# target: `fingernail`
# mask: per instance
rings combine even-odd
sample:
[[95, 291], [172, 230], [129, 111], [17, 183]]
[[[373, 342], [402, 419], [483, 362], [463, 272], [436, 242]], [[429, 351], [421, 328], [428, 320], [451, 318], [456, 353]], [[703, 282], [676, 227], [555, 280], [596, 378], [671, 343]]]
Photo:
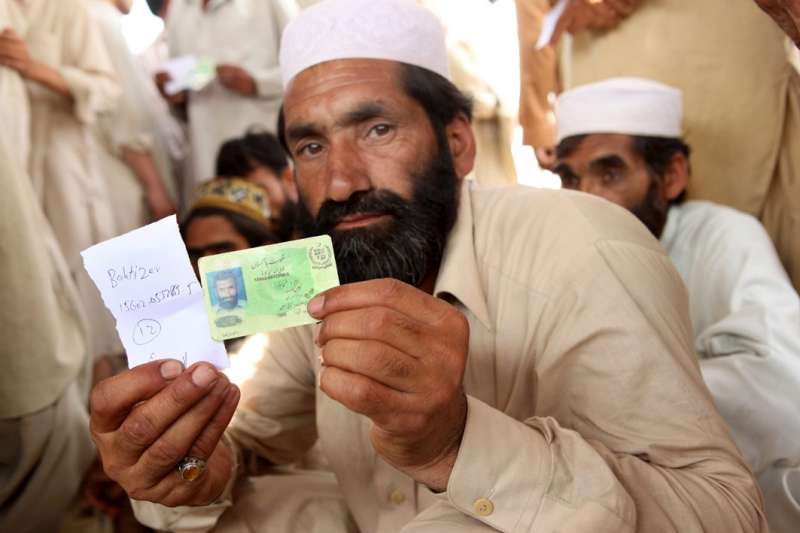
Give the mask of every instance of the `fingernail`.
[[324, 295], [318, 295], [309, 302], [307, 306], [307, 310], [309, 314], [315, 317], [321, 313], [324, 306], [324, 302], [325, 298]]
[[196, 386], [203, 388], [208, 386], [217, 379], [217, 372], [206, 364], [198, 367], [193, 371], [191, 376], [192, 380]]
[[181, 374], [183, 370], [183, 366], [179, 361], [175, 360], [168, 360], [161, 364], [160, 368], [160, 372], [163, 378], [169, 380], [177, 378]]

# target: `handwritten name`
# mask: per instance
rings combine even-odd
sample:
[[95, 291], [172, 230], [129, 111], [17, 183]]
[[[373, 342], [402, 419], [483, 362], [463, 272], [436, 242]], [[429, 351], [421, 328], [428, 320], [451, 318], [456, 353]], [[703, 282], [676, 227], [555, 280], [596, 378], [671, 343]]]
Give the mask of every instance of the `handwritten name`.
[[122, 283], [126, 281], [134, 281], [147, 279], [159, 272], [160, 266], [123, 265], [119, 270], [110, 267], [107, 271], [112, 288], [116, 288]]

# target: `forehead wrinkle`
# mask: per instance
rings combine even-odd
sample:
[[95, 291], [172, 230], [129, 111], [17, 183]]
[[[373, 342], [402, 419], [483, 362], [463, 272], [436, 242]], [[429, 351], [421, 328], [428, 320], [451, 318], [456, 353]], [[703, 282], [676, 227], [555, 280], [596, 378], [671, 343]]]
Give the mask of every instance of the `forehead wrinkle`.
[[[381, 100], [375, 100], [371, 101], [364, 101], [355, 103], [352, 108], [346, 111], [334, 120], [334, 128], [340, 129], [345, 128], [371, 120], [378, 117], [389, 116], [392, 114]], [[290, 140], [294, 140], [305, 137], [313, 137], [321, 134], [324, 129], [321, 125], [313, 122], [304, 122], [287, 127], [287, 136]]]

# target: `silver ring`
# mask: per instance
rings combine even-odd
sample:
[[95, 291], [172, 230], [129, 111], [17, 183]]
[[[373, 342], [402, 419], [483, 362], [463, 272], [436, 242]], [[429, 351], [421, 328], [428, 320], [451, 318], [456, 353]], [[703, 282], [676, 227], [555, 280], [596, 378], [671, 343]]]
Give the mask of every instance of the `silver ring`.
[[191, 482], [199, 478], [206, 468], [206, 461], [203, 460], [196, 457], [187, 456], [177, 465], [177, 471], [183, 480]]

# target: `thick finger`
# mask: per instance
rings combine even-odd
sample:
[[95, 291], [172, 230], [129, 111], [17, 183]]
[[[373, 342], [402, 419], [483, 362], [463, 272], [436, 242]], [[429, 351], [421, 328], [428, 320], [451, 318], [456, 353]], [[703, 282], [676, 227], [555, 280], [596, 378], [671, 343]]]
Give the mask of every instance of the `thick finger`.
[[308, 305], [308, 311], [314, 318], [323, 319], [329, 314], [341, 311], [370, 307], [388, 307], [422, 322], [431, 323], [436, 323], [453, 309], [451, 305], [412, 286], [395, 279], [378, 279], [339, 286], [326, 291], [312, 299]]
[[324, 367], [320, 379], [320, 389], [332, 399], [340, 403], [352, 411], [366, 416], [373, 420], [376, 424], [383, 425], [387, 423], [389, 417], [396, 416], [400, 413], [413, 412], [410, 395], [393, 390], [367, 377], [334, 367]]
[[166, 476], [155, 486], [148, 488], [140, 488], [130, 491], [128, 495], [135, 499], [155, 502], [170, 507], [185, 505], [198, 506], [207, 505], [217, 500], [224, 490], [232, 474], [232, 453], [224, 442], [219, 442], [207, 462], [207, 467], [202, 477], [190, 482], [182, 479], [176, 468], [171, 474]]
[[[224, 409], [226, 415], [229, 411], [226, 402], [230, 402], [231, 394], [236, 393], [237, 389], [229, 383], [227, 379], [221, 378], [216, 384], [211, 392], [171, 425], [141, 456], [138, 462], [131, 470], [129, 474], [147, 485], [155, 485], [166, 475], [171, 475], [177, 464], [188, 455], [204, 460], [208, 459], [216, 446], [217, 442], [210, 442], [205, 438], [199, 447], [196, 442], [216, 417], [219, 411]], [[221, 431], [217, 436], [217, 441], [221, 435]]]
[[419, 361], [383, 343], [374, 341], [359, 341], [343, 339], [336, 339], [325, 344], [322, 350], [323, 361], [326, 367], [335, 367], [349, 372], [367, 377], [389, 388], [402, 392], [414, 392], [425, 380], [415, 379], [422, 367]]
[[319, 346], [323, 346], [334, 339], [369, 340], [382, 342], [413, 357], [418, 357], [422, 355], [418, 353], [420, 347], [427, 344], [423, 339], [429, 326], [395, 310], [387, 307], [370, 307], [366, 308], [341, 311], [327, 315], [319, 329], [316, 341]]
[[114, 435], [115, 448], [118, 453], [137, 457], [159, 439], [177, 420], [205, 398], [214, 390], [219, 381], [228, 382], [226, 377], [209, 364], [199, 364], [189, 369], [155, 395], [132, 410]]
[[133, 407], [135, 405], [152, 397], [162, 390], [171, 381], [181, 375], [183, 367], [179, 361], [173, 360], [155, 361], [124, 372], [98, 383], [93, 389], [90, 400], [91, 426], [93, 432], [104, 433], [117, 429]]

